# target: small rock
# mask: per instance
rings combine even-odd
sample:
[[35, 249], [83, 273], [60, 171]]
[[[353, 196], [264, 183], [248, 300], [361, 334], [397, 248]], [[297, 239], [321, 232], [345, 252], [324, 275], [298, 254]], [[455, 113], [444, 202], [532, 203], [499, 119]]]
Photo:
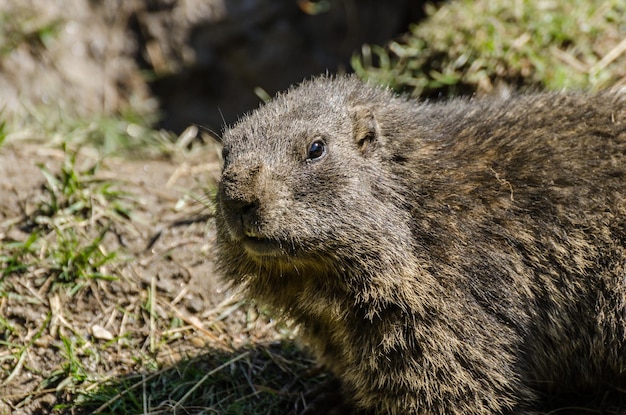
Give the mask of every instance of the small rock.
[[108, 341], [113, 339], [114, 337], [112, 333], [103, 327], [99, 325], [93, 325], [91, 328], [92, 335], [96, 338], [102, 340]]

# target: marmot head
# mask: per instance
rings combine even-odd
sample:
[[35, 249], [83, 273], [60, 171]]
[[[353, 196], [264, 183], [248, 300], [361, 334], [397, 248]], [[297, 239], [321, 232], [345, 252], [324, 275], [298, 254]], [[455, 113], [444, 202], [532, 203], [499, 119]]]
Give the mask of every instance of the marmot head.
[[329, 78], [323, 77], [308, 82], [278, 97], [245, 117], [223, 135], [223, 169], [217, 197], [218, 250], [231, 262], [241, 260], [230, 268], [247, 264], [250, 269], [277, 264], [290, 264], [294, 267], [310, 266], [327, 268], [329, 264], [345, 263], [344, 256], [365, 256], [390, 247], [382, 240], [394, 240], [395, 249], [408, 240], [400, 229], [409, 221], [399, 207], [402, 203], [388, 172], [386, 142], [377, 119], [377, 107], [394, 98], [390, 92], [369, 86], [352, 77]]

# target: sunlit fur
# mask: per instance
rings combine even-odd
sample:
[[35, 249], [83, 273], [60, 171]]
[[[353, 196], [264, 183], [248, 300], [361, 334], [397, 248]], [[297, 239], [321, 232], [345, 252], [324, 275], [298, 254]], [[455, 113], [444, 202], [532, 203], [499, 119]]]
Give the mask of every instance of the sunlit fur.
[[[604, 387], [626, 387], [625, 313], [626, 309], [626, 93], [617, 91], [596, 94], [548, 93], [418, 104], [350, 77], [322, 77], [306, 82], [246, 116], [223, 135], [225, 164], [217, 197], [218, 267], [226, 279], [243, 288], [251, 297], [300, 324], [304, 340], [323, 363], [341, 379], [346, 395], [357, 407], [383, 414], [478, 414], [533, 413], [540, 396]], [[268, 255], [260, 255], [243, 247], [245, 232], [268, 242], [275, 249]], [[317, 160], [307, 160], [307, 148], [316, 137], [324, 139], [327, 154]]]

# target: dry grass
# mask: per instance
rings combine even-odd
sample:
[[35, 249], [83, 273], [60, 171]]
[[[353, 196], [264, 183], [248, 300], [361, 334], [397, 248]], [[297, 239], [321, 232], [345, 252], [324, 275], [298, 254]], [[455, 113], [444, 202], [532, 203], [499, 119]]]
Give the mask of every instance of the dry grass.
[[0, 203], [0, 344], [0, 413], [22, 414], [39, 413], [65, 414], [102, 413], [282, 413], [303, 401], [299, 396], [321, 378], [307, 374], [313, 363], [292, 345], [293, 329], [276, 323], [226, 289], [212, 273], [210, 245], [213, 237], [210, 194], [219, 165], [216, 152], [205, 147], [197, 151], [184, 150], [174, 144], [161, 157], [139, 160], [102, 157], [96, 152], [63, 146], [57, 149], [10, 140], [0, 150], [1, 188], [13, 197]]

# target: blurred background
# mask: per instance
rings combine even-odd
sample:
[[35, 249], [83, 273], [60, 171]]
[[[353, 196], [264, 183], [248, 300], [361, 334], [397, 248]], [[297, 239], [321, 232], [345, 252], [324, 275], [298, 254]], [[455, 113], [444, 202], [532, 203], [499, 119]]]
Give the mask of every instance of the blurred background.
[[224, 123], [231, 123], [242, 113], [258, 105], [260, 93], [272, 95], [313, 74], [351, 71], [350, 58], [365, 43], [383, 44], [409, 29], [409, 24], [422, 18], [424, 14], [422, 1], [394, 0], [388, 2], [344, 0], [311, 2], [306, 0], [120, 0], [94, 1], [86, 0], [24, 1], [2, 0], [0, 5], [0, 101], [7, 111], [19, 113], [24, 105], [58, 105], [71, 108], [82, 114], [132, 112], [153, 118], [149, 121], [179, 133], [192, 122], [219, 131]]
[[5, 115], [27, 113], [38, 107], [57, 107], [80, 116], [118, 114], [179, 133], [194, 122], [217, 132], [267, 97], [315, 74], [358, 71], [359, 75], [419, 96], [436, 96], [490, 91], [497, 85], [597, 89], [625, 82], [626, 70], [625, 36], [626, 5], [623, 0], [514, 0], [427, 2], [420, 0], [317, 0], [87, 0], [24, 1], [0, 0], [0, 104]]

